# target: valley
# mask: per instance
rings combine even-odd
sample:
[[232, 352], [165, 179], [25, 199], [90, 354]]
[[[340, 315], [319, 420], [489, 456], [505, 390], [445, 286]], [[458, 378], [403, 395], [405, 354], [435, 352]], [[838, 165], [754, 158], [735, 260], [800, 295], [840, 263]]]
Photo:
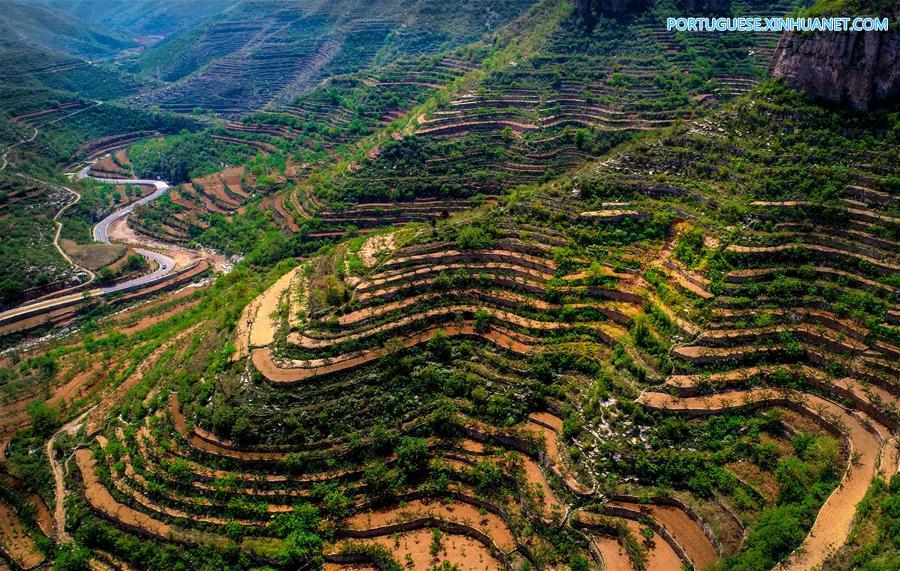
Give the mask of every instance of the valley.
[[900, 90], [897, 30], [860, 35], [729, 32], [694, 34], [666, 30], [670, 15], [879, 15], [900, 20], [892, 2], [760, 0], [509, 0], [473, 1], [113, 0], [9, 0], [0, 23], [0, 502], [0, 568], [69, 570], [198, 569], [456, 570], [517, 569], [667, 571], [894, 569], [900, 560], [900, 407]]

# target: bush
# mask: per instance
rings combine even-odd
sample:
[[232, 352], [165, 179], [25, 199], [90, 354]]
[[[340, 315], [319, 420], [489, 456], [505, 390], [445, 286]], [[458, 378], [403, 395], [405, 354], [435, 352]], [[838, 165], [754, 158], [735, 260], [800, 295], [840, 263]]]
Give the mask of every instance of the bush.
[[89, 569], [88, 562], [90, 558], [90, 552], [88, 549], [71, 544], [62, 544], [57, 551], [56, 556], [53, 566], [53, 571], [85, 571]]
[[474, 315], [474, 325], [475, 331], [481, 333], [485, 333], [490, 330], [491, 318], [490, 314], [483, 310], [477, 310]]
[[406, 436], [401, 439], [396, 451], [397, 457], [397, 464], [402, 473], [409, 475], [415, 474], [420, 472], [427, 466], [429, 449], [425, 439]]
[[322, 565], [322, 538], [318, 535], [318, 531], [320, 518], [317, 509], [307, 504], [296, 505], [292, 513], [279, 515], [272, 523], [272, 530], [279, 536], [283, 538], [283, 543], [278, 553], [280, 564], [296, 568], [308, 565], [318, 566]]
[[59, 411], [43, 401], [35, 401], [26, 408], [34, 431], [40, 436], [47, 437], [52, 433], [61, 425]]
[[469, 226], [462, 229], [458, 234], [456, 242], [458, 248], [463, 250], [482, 249], [488, 248], [493, 244], [493, 239], [487, 232], [480, 228], [472, 226]]
[[704, 239], [702, 231], [698, 228], [693, 228], [681, 234], [676, 241], [674, 252], [674, 257], [688, 266], [693, 267], [700, 259], [702, 254]]

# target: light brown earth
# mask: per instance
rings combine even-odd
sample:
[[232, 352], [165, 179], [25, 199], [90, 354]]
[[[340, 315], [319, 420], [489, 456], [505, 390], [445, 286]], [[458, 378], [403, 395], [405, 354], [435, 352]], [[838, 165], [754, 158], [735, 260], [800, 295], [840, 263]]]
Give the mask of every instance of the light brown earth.
[[697, 523], [682, 510], [677, 507], [653, 504], [641, 504], [630, 502], [617, 501], [609, 503], [646, 514], [661, 524], [684, 550], [688, 557], [698, 569], [702, 569], [718, 560], [719, 556], [715, 547]]
[[628, 553], [617, 539], [612, 537], [601, 535], [592, 535], [591, 539], [595, 544], [603, 559], [605, 571], [633, 571], [634, 567]]
[[[856, 513], [857, 506], [865, 495], [874, 477], [880, 473], [893, 475], [898, 472], [896, 445], [889, 431], [859, 412], [852, 412], [832, 402], [815, 395], [786, 389], [754, 389], [745, 391], [737, 391], [702, 397], [681, 398], [662, 393], [646, 392], [637, 400], [649, 407], [683, 412], [714, 413], [752, 404], [783, 404], [789, 402], [797, 403], [811, 414], [822, 418], [833, 425], [838, 421], [846, 430], [846, 436], [850, 449], [851, 464], [847, 468], [838, 487], [830, 496], [820, 511], [811, 531], [801, 546], [779, 569], [784, 571], [816, 568], [846, 542]], [[888, 441], [885, 454], [881, 455], [883, 441]]]
[[30, 536], [26, 533], [16, 512], [11, 506], [0, 500], [0, 546], [13, 560], [18, 562], [24, 569], [29, 569], [38, 565], [44, 560], [44, 556], [36, 547]]
[[464, 502], [416, 499], [397, 506], [359, 513], [347, 519], [346, 524], [349, 529], [362, 530], [377, 528], [430, 516], [434, 518], [466, 525], [487, 534], [504, 552], [510, 552], [516, 548], [515, 540], [507, 524], [498, 516], [489, 512], [481, 513], [479, 508]]
[[647, 569], [653, 571], [659, 571], [680, 570], [682, 567], [682, 560], [674, 550], [670, 544], [654, 531], [649, 544], [645, 542], [644, 538], [641, 534], [641, 530], [644, 526], [638, 522], [633, 520], [625, 519], [624, 521], [631, 532], [638, 541], [642, 541], [647, 549], [647, 554], [646, 559]]
[[98, 478], [96, 472], [96, 462], [93, 458], [91, 450], [82, 448], [75, 451], [75, 460], [84, 480], [85, 498], [92, 508], [127, 527], [139, 528], [145, 532], [160, 538], [166, 539], [172, 531], [172, 527], [130, 507], [117, 502]]
[[188, 266], [199, 260], [206, 260], [219, 271], [225, 271], [228, 266], [228, 261], [224, 255], [211, 253], [206, 251], [192, 250], [172, 243], [162, 242], [138, 233], [128, 225], [128, 216], [111, 223], [107, 230], [110, 241], [147, 248], [161, 252], [176, 261], [176, 267], [180, 268]]
[[271, 315], [276, 312], [283, 295], [288, 289], [292, 280], [300, 267], [292, 269], [280, 278], [255, 301], [258, 307], [255, 316], [251, 315], [252, 324], [250, 328], [249, 341], [250, 346], [267, 346], [274, 342], [274, 335], [279, 323]]
[[500, 570], [506, 567], [491, 554], [485, 546], [476, 540], [465, 536], [442, 533], [441, 545], [442, 549], [436, 558], [429, 553], [433, 534], [427, 528], [398, 534], [367, 539], [354, 540], [354, 543], [375, 544], [389, 549], [402, 566], [406, 565], [408, 554], [412, 560], [412, 569], [425, 570], [435, 563], [446, 560], [456, 565], [463, 571], [487, 571]]
[[525, 480], [528, 485], [539, 494], [542, 502], [543, 514], [546, 517], [552, 517], [555, 519], [563, 513], [564, 504], [560, 501], [550, 485], [542, 469], [534, 460], [522, 455]]

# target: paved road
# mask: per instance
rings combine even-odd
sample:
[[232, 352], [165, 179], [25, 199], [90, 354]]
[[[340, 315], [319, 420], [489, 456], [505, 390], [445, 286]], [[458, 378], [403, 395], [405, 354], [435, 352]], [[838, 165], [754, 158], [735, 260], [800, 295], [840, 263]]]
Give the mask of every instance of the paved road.
[[[20, 314], [39, 309], [51, 310], [56, 307], [79, 298], [92, 297], [138, 288], [143, 285], [150, 283], [170, 273], [175, 269], [176, 263], [174, 259], [154, 251], [135, 248], [135, 252], [158, 264], [158, 268], [150, 274], [142, 276], [117, 284], [96, 288], [88, 291], [57, 297], [34, 303], [25, 305], [0, 313], [0, 320]], [[112, 179], [91, 177], [98, 181], [114, 184], [129, 184], [154, 186], [156, 190], [149, 195], [123, 208], [112, 213], [95, 225], [93, 229], [93, 236], [96, 241], [109, 244], [108, 228], [112, 223], [129, 215], [137, 204], [145, 204], [162, 196], [170, 187], [165, 181], [142, 179]], [[87, 177], [91, 164], [76, 173], [76, 178], [80, 180]]]
[[[156, 189], [153, 193], [125, 207], [112, 213], [95, 225], [93, 229], [93, 239], [99, 242], [109, 243], [108, 228], [112, 223], [129, 215], [137, 204], [146, 204], [162, 196], [170, 187], [166, 182], [157, 180], [141, 179], [113, 179], [90, 177], [101, 182], [116, 184], [130, 184], [137, 185], [154, 186]], [[84, 169], [78, 173], [78, 178], [86, 178], [82, 175]]]
[[153, 273], [135, 278], [118, 284], [98, 288], [101, 293], [106, 294], [124, 290], [132, 289], [136, 287], [153, 281], [172, 272], [175, 268], [176, 262], [171, 258], [156, 252], [136, 248], [135, 252], [146, 258], [155, 261], [159, 267]]
[[[112, 213], [96, 224], [93, 229], [93, 237], [96, 242], [110, 243], [108, 232], [109, 226], [113, 223], [128, 216], [137, 204], [146, 204], [162, 196], [170, 187], [166, 182], [157, 180], [143, 179], [115, 179], [91, 177], [101, 182], [116, 184], [126, 184], [154, 186], [156, 190], [149, 195], [132, 203], [125, 207]], [[159, 267], [153, 273], [118, 284], [99, 288], [102, 293], [111, 293], [136, 287], [152, 281], [172, 272], [175, 267], [175, 262], [172, 258], [153, 251], [141, 249], [134, 249], [137, 253], [157, 263]], [[77, 175], [82, 178], [87, 176], [86, 170], [82, 169]]]

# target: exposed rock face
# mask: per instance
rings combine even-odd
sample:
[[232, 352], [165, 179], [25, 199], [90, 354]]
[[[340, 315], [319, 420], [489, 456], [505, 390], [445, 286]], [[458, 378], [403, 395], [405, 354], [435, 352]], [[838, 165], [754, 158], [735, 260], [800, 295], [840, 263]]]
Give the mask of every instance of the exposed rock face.
[[814, 98], [841, 104], [847, 104], [862, 110], [881, 105], [896, 105], [900, 100], [900, 32], [890, 31], [886, 32], [817, 32], [811, 35], [789, 32], [782, 36], [774, 53], [769, 72], [770, 76], [782, 78], [791, 86], [804, 92]]
[[695, 16], [724, 15], [731, 13], [731, 0], [679, 0], [677, 3], [679, 9], [683, 10], [686, 17]]
[[575, 5], [578, 13], [587, 25], [588, 29], [592, 29], [597, 17], [602, 16], [613, 16], [640, 11], [648, 7], [651, 0], [574, 0]]

